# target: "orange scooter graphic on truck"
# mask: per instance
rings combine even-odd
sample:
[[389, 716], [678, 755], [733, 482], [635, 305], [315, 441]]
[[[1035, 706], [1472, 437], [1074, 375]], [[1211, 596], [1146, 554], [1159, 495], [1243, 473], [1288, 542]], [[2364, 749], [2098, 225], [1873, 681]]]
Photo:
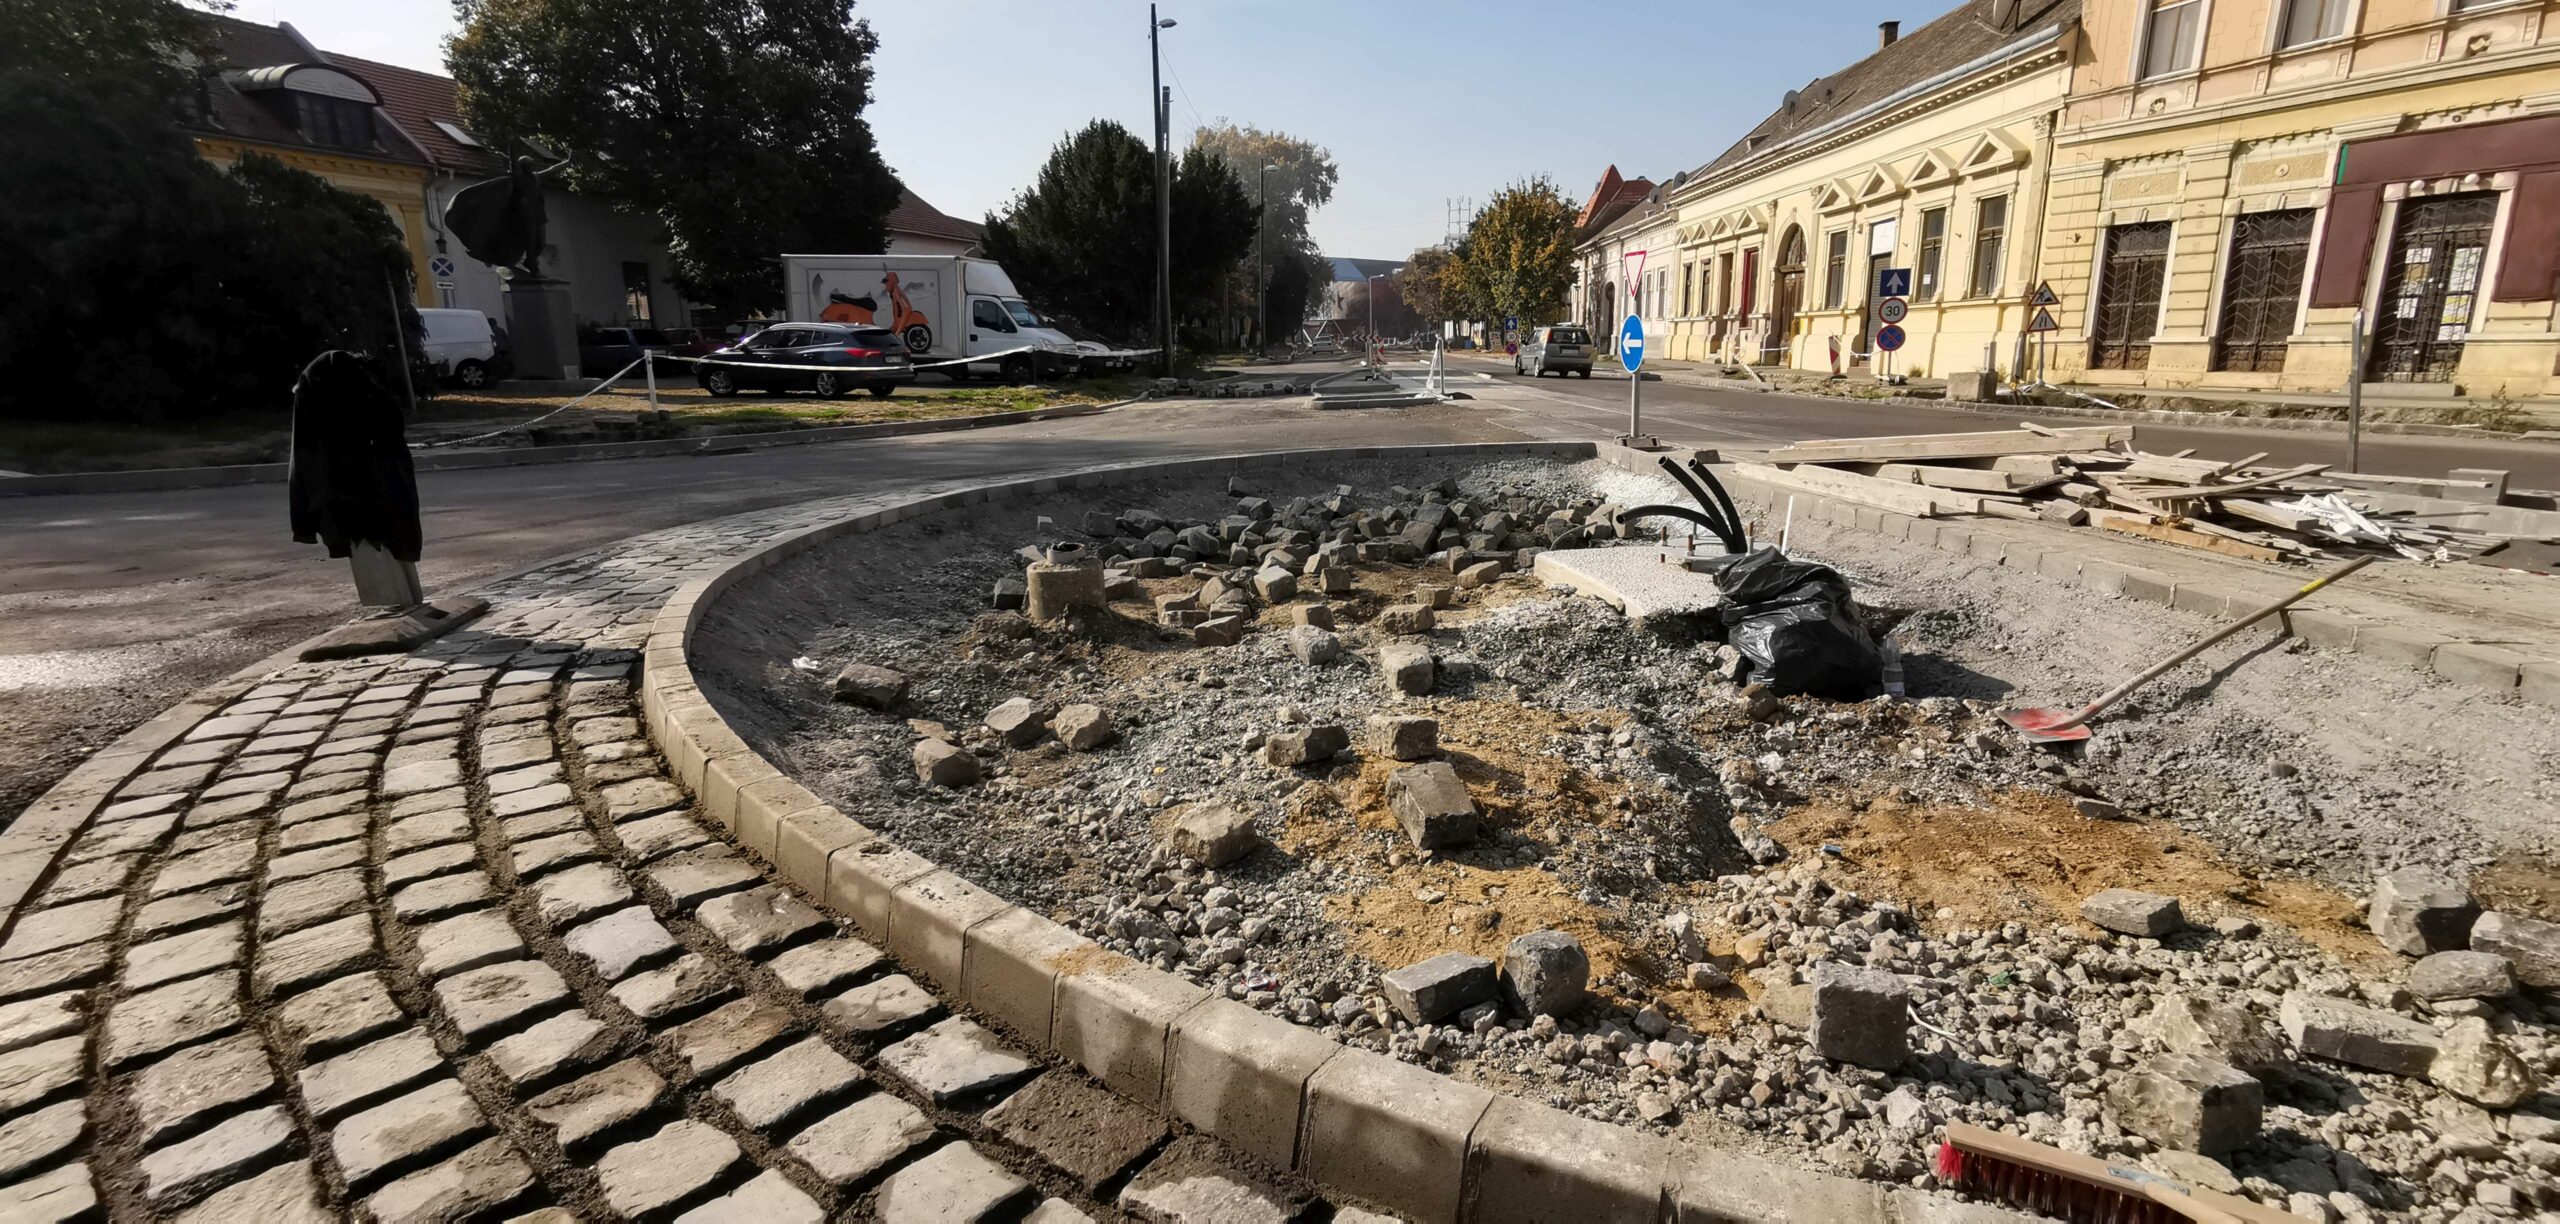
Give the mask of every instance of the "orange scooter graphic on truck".
[[882, 276], [881, 284], [890, 301], [890, 319], [880, 320], [877, 300], [868, 295], [855, 297], [839, 292], [827, 293], [828, 305], [820, 312], [819, 322], [883, 326], [899, 334], [911, 353], [925, 353], [931, 346], [933, 336], [929, 319], [908, 297], [897, 273], [893, 271]]

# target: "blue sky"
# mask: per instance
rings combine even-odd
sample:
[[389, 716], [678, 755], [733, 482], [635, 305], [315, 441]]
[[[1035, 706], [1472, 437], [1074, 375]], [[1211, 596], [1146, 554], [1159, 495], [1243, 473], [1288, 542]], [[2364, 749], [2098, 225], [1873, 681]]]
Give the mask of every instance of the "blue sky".
[[[1342, 172], [1334, 203], [1314, 216], [1313, 233], [1328, 254], [1395, 259], [1442, 236], [1449, 197], [1484, 197], [1525, 175], [1549, 174], [1578, 202], [1607, 165], [1658, 178], [1704, 161], [1763, 116], [1785, 90], [1872, 51], [1878, 20], [1900, 19], [1908, 32], [1952, 5], [1952, 0], [1831, 0], [1814, 10], [1743, 0], [1460, 4], [1395, 0], [1166, 0], [1161, 9], [1180, 24], [1163, 34], [1178, 142], [1197, 121], [1235, 120], [1304, 137], [1332, 150]], [[1060, 137], [1098, 116], [1147, 132], [1146, 6], [1119, 0], [859, 0], [855, 15], [870, 21], [882, 40], [872, 122], [885, 155], [913, 189], [947, 212], [976, 219], [1024, 186]], [[290, 21], [324, 48], [436, 71], [453, 21], [450, 0], [238, 0], [234, 14], [253, 21]]]

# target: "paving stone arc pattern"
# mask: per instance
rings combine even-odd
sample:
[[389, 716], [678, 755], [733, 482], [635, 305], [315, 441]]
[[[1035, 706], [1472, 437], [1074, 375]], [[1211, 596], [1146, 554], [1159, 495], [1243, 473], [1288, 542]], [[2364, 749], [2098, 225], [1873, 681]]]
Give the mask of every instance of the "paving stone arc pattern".
[[[749, 754], [692, 689], [680, 644], [703, 605], [736, 577], [830, 536], [949, 507], [1125, 478], [1210, 477], [1246, 464], [1393, 456], [1367, 450], [1152, 465], [973, 489], [824, 500], [650, 534], [492, 584], [485, 619], [407, 656], [275, 666], [201, 693], [77, 768], [0, 841], [0, 1219], [506, 1219], [541, 1212], [643, 1219], [1100, 1218], [1149, 1206], [1168, 1184], [1302, 1211], [1314, 1184], [1419, 1218], [1497, 1218], [1534, 1205], [1508, 1186], [1671, 1206], [1737, 1179], [1639, 1134], [1580, 1135], [1590, 1124], [1322, 1042], [1280, 1041], [1189, 984], [1124, 963], [870, 835]], [[1226, 1142], [1204, 1166], [1198, 1143], [1137, 1126], [1098, 1172], [1089, 1136], [1004, 1118], [1003, 1104], [1037, 1082], [1040, 1102], [1098, 1089], [1077, 1068], [1134, 1102]], [[1879, 1189], [1754, 1167], [1768, 1192], [1818, 1194], [1880, 1219], [1908, 1206]], [[1406, 448], [1435, 455], [1587, 457], [1589, 446]], [[1607, 1161], [1558, 1159], [1566, 1137], [1610, 1145]], [[1362, 1144], [1300, 1140], [1357, 1126]]]

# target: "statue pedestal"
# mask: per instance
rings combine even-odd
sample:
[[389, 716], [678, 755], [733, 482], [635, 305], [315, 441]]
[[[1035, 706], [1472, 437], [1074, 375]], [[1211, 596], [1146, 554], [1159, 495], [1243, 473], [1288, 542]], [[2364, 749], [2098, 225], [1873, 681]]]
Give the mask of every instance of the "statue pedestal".
[[507, 311], [516, 376], [530, 379], [573, 379], [581, 376], [579, 349], [567, 282], [517, 274], [506, 283]]

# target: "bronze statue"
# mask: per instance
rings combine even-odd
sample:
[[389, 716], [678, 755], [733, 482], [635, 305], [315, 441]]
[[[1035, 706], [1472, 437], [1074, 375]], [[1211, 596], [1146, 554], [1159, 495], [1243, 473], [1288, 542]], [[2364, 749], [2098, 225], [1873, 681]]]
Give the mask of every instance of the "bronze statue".
[[507, 177], [485, 180], [457, 191], [445, 210], [445, 223], [473, 258], [494, 266], [511, 268], [529, 277], [540, 277], [539, 259], [545, 243], [546, 213], [541, 177], [566, 164], [566, 159], [539, 169], [530, 154], [514, 157]]

